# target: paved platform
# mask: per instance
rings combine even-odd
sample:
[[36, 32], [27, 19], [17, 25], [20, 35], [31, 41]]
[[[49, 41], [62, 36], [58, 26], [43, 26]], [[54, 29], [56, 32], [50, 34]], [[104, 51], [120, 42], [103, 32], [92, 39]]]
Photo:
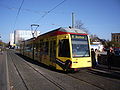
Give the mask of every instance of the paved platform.
[[110, 77], [114, 77], [120, 79], [120, 68], [116, 67], [111, 67], [111, 70], [110, 68], [109, 70], [107, 65], [101, 65], [100, 64], [95, 68], [93, 68], [89, 69], [95, 72], [99, 73], [110, 76]]
[[9, 78], [8, 71], [7, 58], [6, 52], [2, 52], [4, 53], [0, 53], [0, 90], [9, 90]]

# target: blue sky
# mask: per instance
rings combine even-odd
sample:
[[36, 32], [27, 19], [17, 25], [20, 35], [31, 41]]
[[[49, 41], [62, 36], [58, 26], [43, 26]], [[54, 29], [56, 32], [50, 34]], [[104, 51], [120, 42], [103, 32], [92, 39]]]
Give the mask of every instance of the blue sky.
[[103, 39], [111, 39], [111, 33], [120, 33], [120, 0], [67, 0], [44, 17], [45, 18], [41, 18], [45, 13], [53, 8], [61, 2], [65, 0], [24, 0], [21, 10], [18, 16], [18, 18], [16, 24], [15, 23], [15, 19], [19, 8], [21, 4], [22, 0], [0, 0], [0, 33], [4, 42], [9, 42], [9, 34], [15, 30], [18, 29], [30, 29], [30, 25], [33, 24], [38, 24], [40, 25], [38, 29], [39, 30], [43, 33], [59, 27], [67, 27], [71, 25], [71, 13], [74, 12], [75, 14], [75, 19], [77, 20], [81, 20], [84, 25], [88, 30], [90, 34], [95, 34], [99, 37]]

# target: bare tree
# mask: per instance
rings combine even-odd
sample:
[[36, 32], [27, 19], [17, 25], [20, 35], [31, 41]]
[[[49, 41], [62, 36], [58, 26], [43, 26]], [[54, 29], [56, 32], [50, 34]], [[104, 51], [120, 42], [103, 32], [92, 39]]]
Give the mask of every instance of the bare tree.
[[84, 25], [81, 20], [76, 20], [75, 23], [75, 28], [80, 29], [86, 32], [87, 34], [88, 32], [88, 31], [84, 26]]

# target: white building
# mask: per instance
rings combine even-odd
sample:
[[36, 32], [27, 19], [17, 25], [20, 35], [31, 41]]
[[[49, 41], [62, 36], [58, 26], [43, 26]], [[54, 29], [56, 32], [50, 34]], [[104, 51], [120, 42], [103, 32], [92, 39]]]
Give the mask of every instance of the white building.
[[14, 33], [10, 33], [10, 45], [13, 46], [14, 46]]
[[34, 32], [34, 37], [36, 37], [40, 35], [40, 31], [34, 31], [36, 32], [29, 30], [15, 30], [13, 34], [12, 32], [10, 35], [10, 42], [11, 44], [9, 45], [17, 44], [15, 45], [19, 44], [20, 41], [27, 40], [28, 39], [33, 38], [33, 34]]
[[91, 50], [93, 47], [94, 51], [96, 49], [101, 52], [102, 52], [104, 47], [101, 42], [92, 42], [93, 44], [91, 46]]

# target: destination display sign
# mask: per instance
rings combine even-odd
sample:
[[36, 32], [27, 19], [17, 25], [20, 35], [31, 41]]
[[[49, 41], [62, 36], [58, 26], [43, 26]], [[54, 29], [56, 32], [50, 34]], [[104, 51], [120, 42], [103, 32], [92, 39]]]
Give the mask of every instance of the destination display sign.
[[71, 34], [71, 39], [80, 39], [87, 40], [87, 35], [79, 35]]

